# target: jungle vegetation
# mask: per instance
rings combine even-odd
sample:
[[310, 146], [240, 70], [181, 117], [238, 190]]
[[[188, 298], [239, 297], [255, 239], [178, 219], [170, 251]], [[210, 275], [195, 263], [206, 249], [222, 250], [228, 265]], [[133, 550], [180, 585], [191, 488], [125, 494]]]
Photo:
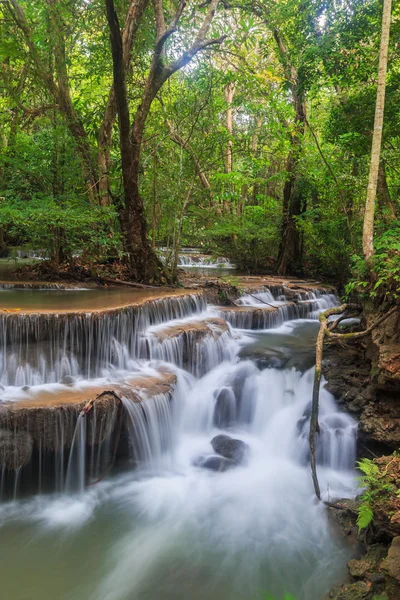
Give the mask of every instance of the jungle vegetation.
[[[400, 274], [400, 90], [399, 6], [390, 7], [387, 0], [165, 0], [6, 0], [0, 4], [0, 254], [7, 258], [17, 246], [39, 251], [49, 258], [55, 271], [64, 263], [73, 269], [78, 261], [96, 266], [103, 263], [124, 265], [127, 279], [153, 283], [175, 279], [179, 246], [190, 245], [231, 259], [239, 268], [252, 273], [272, 272], [330, 278], [343, 282], [353, 277], [354, 285], [371, 286], [388, 283], [397, 291]], [[387, 73], [382, 73], [382, 22], [387, 26]], [[374, 211], [365, 232], [367, 190], [371, 202], [371, 172]], [[385, 109], [380, 103], [383, 127], [374, 118], [380, 91], [386, 92]], [[158, 248], [169, 249], [168, 270], [159, 260]], [[383, 138], [373, 147], [373, 136], [380, 129]], [[369, 238], [370, 252], [364, 253]]]

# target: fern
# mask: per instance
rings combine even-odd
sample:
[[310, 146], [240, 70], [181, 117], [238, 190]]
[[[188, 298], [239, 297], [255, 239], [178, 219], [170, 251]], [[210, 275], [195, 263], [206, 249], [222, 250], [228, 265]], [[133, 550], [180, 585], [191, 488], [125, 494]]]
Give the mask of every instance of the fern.
[[358, 512], [357, 523], [359, 531], [366, 528], [372, 522], [374, 515], [373, 511], [370, 505], [366, 503], [360, 505]]
[[358, 462], [358, 466], [360, 470], [364, 473], [366, 478], [370, 479], [375, 479], [379, 476], [380, 470], [379, 472], [379, 467], [371, 460], [365, 458]]

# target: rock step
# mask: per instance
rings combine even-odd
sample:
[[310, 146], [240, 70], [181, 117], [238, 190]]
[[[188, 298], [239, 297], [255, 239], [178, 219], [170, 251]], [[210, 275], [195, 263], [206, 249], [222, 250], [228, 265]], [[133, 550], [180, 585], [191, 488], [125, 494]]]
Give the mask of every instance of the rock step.
[[201, 319], [191, 319], [184, 321], [173, 321], [164, 325], [157, 326], [149, 329], [143, 340], [145, 348], [141, 350], [141, 354], [152, 360], [158, 359], [173, 363], [178, 366], [186, 369], [197, 376], [201, 376], [229, 356], [229, 343], [232, 339], [231, 331], [226, 320], [220, 317], [206, 317]]
[[4, 402], [0, 404], [0, 468], [17, 469], [30, 463], [33, 450], [56, 452], [68, 450], [71, 446], [79, 414], [86, 408], [88, 422], [87, 433], [87, 442], [89, 446], [99, 444], [111, 437], [116, 428], [118, 408], [123, 396], [137, 403], [147, 402], [161, 395], [171, 396], [177, 379], [175, 374], [164, 369], [153, 375], [140, 374], [130, 377], [123, 381], [106, 385], [95, 385], [78, 388], [59, 385], [35, 392], [27, 391], [25, 399], [12, 402]]
[[237, 306], [215, 307], [217, 314], [227, 320], [233, 327], [243, 329], [266, 329], [276, 327], [283, 323], [286, 320], [297, 318], [302, 312], [308, 312], [307, 306], [299, 309], [297, 304], [293, 302], [282, 303], [277, 306], [271, 306], [267, 305], [263, 306]]

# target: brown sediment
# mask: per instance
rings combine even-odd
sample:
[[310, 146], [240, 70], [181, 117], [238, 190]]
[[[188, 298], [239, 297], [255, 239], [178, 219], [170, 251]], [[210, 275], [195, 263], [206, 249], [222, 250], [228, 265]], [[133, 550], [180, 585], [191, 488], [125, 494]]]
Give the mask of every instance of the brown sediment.
[[237, 306], [226, 306], [218, 307], [218, 312], [229, 313], [257, 314], [272, 313], [277, 311], [282, 306], [288, 306], [294, 303], [286, 303], [288, 304], [279, 305], [279, 307], [271, 306], [253, 306], [249, 305], [247, 306], [243, 305]]
[[72, 306], [71, 308], [61, 307], [50, 308], [44, 307], [23, 307], [23, 300], [19, 301], [20, 306], [17, 307], [0, 305], [0, 313], [9, 314], [51, 314], [59, 315], [66, 314], [71, 315], [112, 313], [113, 311], [117, 312], [125, 309], [143, 306], [153, 301], [157, 300], [187, 296], [199, 295], [199, 291], [186, 289], [174, 290], [153, 289], [151, 290], [124, 290], [119, 296], [127, 296], [125, 301], [116, 294], [112, 298], [112, 293], [107, 299], [107, 294], [102, 294], [103, 297], [95, 299], [85, 298], [85, 292], [82, 293], [82, 300], [79, 301], [80, 306]]

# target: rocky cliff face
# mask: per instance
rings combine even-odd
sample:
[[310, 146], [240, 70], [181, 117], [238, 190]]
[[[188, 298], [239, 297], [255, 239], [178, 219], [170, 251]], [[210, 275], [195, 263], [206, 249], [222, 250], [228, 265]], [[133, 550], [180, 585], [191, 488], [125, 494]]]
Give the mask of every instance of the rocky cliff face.
[[[331, 344], [326, 347], [323, 373], [328, 382], [327, 387], [348, 410], [357, 414], [360, 421], [359, 436], [361, 445], [377, 448], [381, 451], [398, 449], [400, 445], [400, 310], [387, 319], [365, 339], [345, 345]], [[363, 327], [368, 327], [380, 317], [383, 313], [368, 307]]]
[[[370, 457], [372, 453], [383, 454], [400, 449], [400, 310], [391, 316], [362, 340], [351, 342], [345, 345], [328, 344], [324, 355], [323, 372], [327, 382], [327, 387], [345, 409], [355, 413], [359, 419], [359, 455]], [[358, 502], [340, 501], [330, 509], [344, 535], [356, 537], [364, 547], [361, 558], [348, 561], [350, 579], [348, 583], [340, 585], [331, 591], [327, 598], [334, 600], [400, 600], [400, 459], [396, 454], [392, 456], [382, 456], [375, 461], [380, 470], [381, 492], [373, 496], [373, 524], [358, 537], [356, 523]], [[367, 306], [362, 329], [369, 327], [385, 312]]]

